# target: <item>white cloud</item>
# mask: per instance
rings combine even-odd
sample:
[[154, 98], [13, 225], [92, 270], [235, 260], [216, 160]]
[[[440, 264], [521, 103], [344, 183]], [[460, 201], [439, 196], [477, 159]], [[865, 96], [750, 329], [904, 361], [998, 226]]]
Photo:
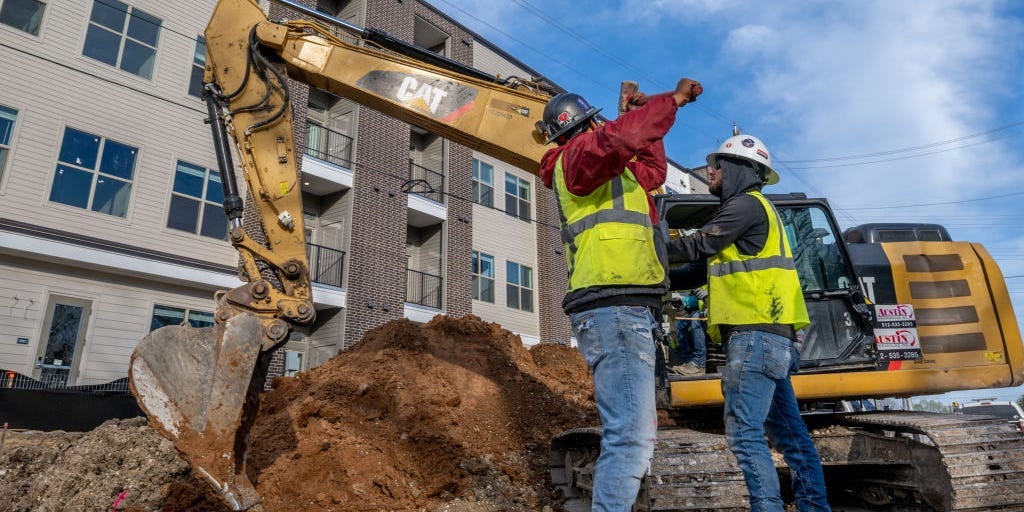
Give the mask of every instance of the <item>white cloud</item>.
[[775, 30], [762, 25], [748, 24], [730, 31], [725, 46], [725, 52], [743, 60], [747, 60], [770, 50], [776, 40]]

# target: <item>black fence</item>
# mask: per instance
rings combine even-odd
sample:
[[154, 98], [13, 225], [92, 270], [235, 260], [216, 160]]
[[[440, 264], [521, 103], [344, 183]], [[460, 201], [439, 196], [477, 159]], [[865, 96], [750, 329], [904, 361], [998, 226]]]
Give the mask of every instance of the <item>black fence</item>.
[[353, 138], [315, 123], [307, 120], [306, 148], [305, 153], [313, 157], [348, 169], [352, 169], [352, 156]]
[[51, 431], [60, 430], [82, 432], [91, 430], [109, 419], [134, 417], [143, 415], [134, 398], [128, 391], [128, 378], [122, 378], [111, 382], [93, 385], [69, 386], [61, 382], [43, 382], [12, 371], [0, 370], [0, 423], [7, 423], [9, 428]]
[[415, 164], [411, 159], [409, 162], [409, 179], [414, 182], [418, 182], [411, 187], [410, 192], [432, 200], [436, 202], [444, 204], [444, 175], [428, 168]]
[[310, 269], [310, 277], [313, 282], [336, 287], [341, 287], [343, 274], [345, 253], [346, 252], [311, 243], [307, 243], [307, 257]]
[[437, 309], [441, 309], [442, 299], [442, 280], [441, 276], [431, 274], [410, 269], [407, 268], [406, 301], [412, 303], [421, 305]]

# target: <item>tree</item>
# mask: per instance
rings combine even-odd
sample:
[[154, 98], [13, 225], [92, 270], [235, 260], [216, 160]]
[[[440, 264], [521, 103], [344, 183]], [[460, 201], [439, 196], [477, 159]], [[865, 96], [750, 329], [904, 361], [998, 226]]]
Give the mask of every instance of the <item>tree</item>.
[[912, 405], [913, 410], [919, 411], [943, 413], [948, 413], [952, 411], [950, 407], [937, 400], [922, 400], [916, 402]]
[[1020, 409], [1024, 409], [1024, 394], [1018, 397], [1017, 402], [1017, 404], [1022, 408]]

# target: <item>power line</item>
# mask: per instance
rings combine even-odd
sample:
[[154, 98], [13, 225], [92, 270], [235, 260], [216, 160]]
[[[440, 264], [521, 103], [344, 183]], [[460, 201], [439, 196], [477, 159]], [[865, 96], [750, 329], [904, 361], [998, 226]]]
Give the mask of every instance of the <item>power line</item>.
[[874, 164], [903, 160], [942, 153], [994, 142], [1011, 136], [1013, 134], [1007, 134], [1002, 136], [969, 144], [944, 149], [897, 157], [874, 160], [862, 162], [856, 162], [815, 166], [799, 167], [792, 168], [802, 170], [819, 169], [845, 167]]
[[998, 195], [976, 198], [952, 201], [901, 205], [874, 207], [834, 208], [837, 210], [881, 210], [907, 208], [923, 207], [944, 205], [957, 204], [981, 201], [1024, 195], [1024, 190], [1016, 192]]
[[0, 46], [50, 63], [91, 77], [110, 84], [118, 86], [149, 97], [203, 114], [208, 114], [205, 110], [199, 109], [177, 101], [159, 96], [141, 89], [107, 78], [43, 56], [0, 42]]
[[797, 163], [832, 162], [834, 161], [855, 160], [878, 156], [882, 156], [926, 149], [962, 141], [974, 138], [1023, 125], [1024, 121], [1019, 121], [985, 131], [950, 139], [917, 146], [913, 146], [864, 154], [825, 158], [794, 160], [786, 160], [785, 162], [790, 164]]

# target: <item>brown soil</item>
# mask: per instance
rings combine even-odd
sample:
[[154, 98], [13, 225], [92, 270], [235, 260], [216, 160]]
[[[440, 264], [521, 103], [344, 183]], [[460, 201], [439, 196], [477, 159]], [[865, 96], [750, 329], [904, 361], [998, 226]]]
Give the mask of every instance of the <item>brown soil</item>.
[[[249, 475], [263, 499], [264, 510], [488, 512], [559, 510], [559, 499], [550, 486], [546, 466], [548, 441], [553, 434], [568, 428], [598, 424], [588, 369], [575, 348], [544, 343], [527, 350], [516, 335], [471, 315], [460, 319], [439, 316], [422, 327], [399, 319], [369, 332], [360, 343], [319, 367], [292, 378], [276, 378], [273, 391], [264, 394], [249, 448]], [[188, 476], [187, 466], [176, 457], [170, 444], [136, 421], [111, 422], [78, 438], [61, 440], [46, 450], [37, 444], [7, 450], [0, 458], [0, 495], [12, 498], [0, 503], [0, 511], [55, 510], [107, 510], [125, 487], [130, 488], [118, 510], [227, 510], [209, 494], [206, 484]], [[46, 494], [64, 500], [43, 505]], [[71, 458], [70, 453], [81, 448], [89, 453]], [[68, 498], [87, 489], [94, 494]], [[146, 481], [128, 482], [145, 474]], [[105, 429], [122, 435], [102, 435]], [[37, 483], [39, 471], [48, 477]]]

